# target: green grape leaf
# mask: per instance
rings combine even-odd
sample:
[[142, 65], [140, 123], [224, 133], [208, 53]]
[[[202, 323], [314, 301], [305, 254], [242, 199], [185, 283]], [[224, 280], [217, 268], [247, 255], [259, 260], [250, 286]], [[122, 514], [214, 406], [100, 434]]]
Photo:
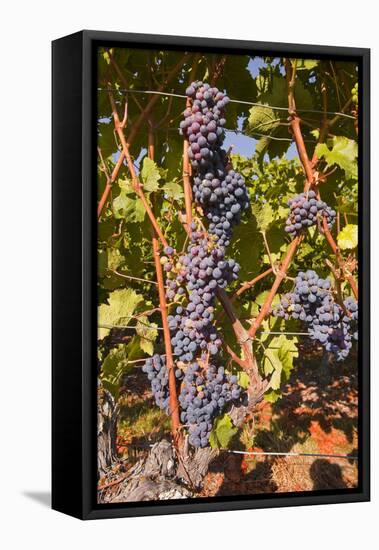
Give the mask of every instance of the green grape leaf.
[[120, 343], [116, 348], [112, 348], [102, 363], [101, 373], [100, 377], [105, 388], [116, 398], [118, 397], [119, 388], [122, 375], [126, 372], [128, 364], [128, 359], [125, 345]]
[[346, 177], [356, 179], [358, 175], [358, 165], [357, 161], [358, 153], [358, 146], [356, 141], [343, 136], [335, 136], [331, 142], [332, 147], [331, 149], [324, 143], [316, 145], [316, 155], [324, 158], [328, 166], [338, 165], [341, 169], [345, 170]]
[[147, 157], [144, 157], [141, 173], [141, 179], [143, 183], [144, 190], [148, 192], [154, 192], [158, 190], [159, 186], [158, 182], [161, 178], [160, 172], [158, 167], [154, 161]]
[[124, 258], [121, 254], [118, 248], [110, 248], [110, 247], [106, 250], [108, 251], [107, 266], [109, 270], [117, 270], [123, 262]]
[[246, 127], [246, 133], [254, 134], [256, 132], [269, 135], [272, 131], [276, 129], [280, 123], [280, 119], [274, 111], [273, 109], [267, 107], [259, 106], [253, 106], [249, 112], [249, 116]]
[[251, 210], [256, 220], [257, 226], [260, 231], [265, 231], [270, 225], [274, 220], [274, 215], [273, 208], [269, 202], [262, 203], [256, 202], [252, 204]]
[[227, 448], [231, 440], [236, 434], [238, 430], [234, 425], [229, 415], [225, 414], [221, 416], [216, 418], [214, 422], [212, 431], [211, 431], [209, 440], [210, 444], [213, 449], [217, 448], [221, 448], [223, 449]]
[[268, 390], [264, 395], [264, 397], [265, 401], [266, 401], [273, 404], [279, 400], [281, 396], [281, 392], [278, 390]]
[[258, 160], [261, 162], [263, 161], [263, 158], [269, 146], [271, 141], [269, 137], [265, 136], [259, 139], [256, 143], [255, 148], [255, 154]]
[[150, 323], [147, 316], [141, 316], [137, 322], [136, 329], [137, 334], [140, 338], [140, 346], [143, 351], [149, 355], [152, 356], [154, 352], [154, 343], [156, 340], [158, 335], [157, 324], [155, 323]]
[[143, 203], [139, 197], [135, 198], [131, 196], [125, 189], [122, 189], [119, 195], [114, 199], [112, 204], [114, 217], [117, 219], [125, 219], [129, 222], [135, 223], [140, 223], [144, 220], [146, 212]]
[[118, 326], [124, 326], [128, 324], [138, 305], [140, 305], [143, 301], [143, 297], [130, 288], [126, 289], [118, 289], [110, 293], [108, 300], [109, 304], [101, 304], [98, 309], [98, 323], [99, 327], [98, 332], [98, 337], [102, 338], [107, 335], [109, 331], [109, 327]]
[[357, 247], [358, 243], [358, 226], [354, 224], [347, 224], [339, 233], [337, 237], [338, 245], [342, 250], [353, 249]]
[[178, 183], [174, 181], [169, 181], [171, 182], [167, 182], [163, 187], [163, 190], [165, 194], [166, 195], [171, 199], [178, 201], [185, 196], [184, 195], [183, 189]]
[[253, 278], [260, 270], [259, 260], [260, 252], [257, 243], [262, 243], [262, 237], [257, 228], [256, 220], [254, 216], [250, 216], [247, 222], [238, 224], [234, 230], [233, 239], [231, 245], [231, 255], [241, 267], [239, 275], [242, 280], [248, 280]]

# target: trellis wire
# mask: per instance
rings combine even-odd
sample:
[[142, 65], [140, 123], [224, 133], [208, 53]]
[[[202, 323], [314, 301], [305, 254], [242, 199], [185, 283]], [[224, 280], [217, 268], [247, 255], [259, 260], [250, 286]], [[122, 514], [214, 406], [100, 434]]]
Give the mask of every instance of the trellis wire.
[[[309, 332], [295, 332], [275, 331], [257, 331], [261, 334], [286, 335], [290, 335], [309, 336]], [[138, 328], [134, 325], [117, 325], [103, 324], [98, 325], [99, 328], [112, 329], [112, 328], [117, 329], [134, 329]], [[156, 326], [152, 326], [146, 323], [140, 322], [140, 323], [150, 328], [158, 330], [163, 330], [163, 327]]]
[[354, 456], [347, 455], [333, 454], [309, 453], [295, 452], [280, 452], [248, 451], [244, 451], [230, 450], [226, 449], [226, 452], [234, 454], [250, 455], [257, 456], [272, 456], [305, 457], [326, 458], [345, 459], [358, 461], [358, 457]]
[[[297, 457], [318, 458], [322, 458], [343, 459], [357, 461], [359, 460], [359, 457], [354, 455], [338, 454], [315, 453], [295, 452], [279, 452], [251, 451], [244, 451], [224, 449], [219, 450], [232, 454], [246, 455], [257, 456], [272, 456]], [[147, 444], [145, 445], [128, 445], [128, 448], [137, 449], [145, 449], [152, 448], [154, 444]]]
[[[255, 131], [251, 132], [250, 130], [246, 137], [252, 137], [256, 136], [259, 137], [263, 137], [277, 141], [282, 141], [293, 142], [292, 138], [281, 137], [271, 136], [273, 135], [263, 134]], [[179, 128], [173, 127], [158, 127], [154, 128], [159, 131], [166, 132], [170, 131], [173, 132], [177, 132]], [[223, 128], [224, 132], [245, 135], [247, 134], [242, 130], [237, 129]], [[305, 142], [310, 143], [315, 143], [316, 139], [313, 140], [309, 139], [304, 139]]]
[[[178, 94], [170, 92], [164, 92], [153, 90], [143, 90], [125, 89], [121, 88], [117, 89], [109, 88], [97, 88], [97, 91], [104, 92], [108, 92], [112, 91], [120, 93], [133, 93], [146, 94], [167, 96], [180, 98], [187, 99], [187, 95]], [[288, 112], [288, 108], [275, 106], [264, 104], [256, 103], [243, 100], [235, 99], [230, 99], [231, 103], [243, 104], [253, 106], [255, 106]], [[297, 109], [298, 112], [319, 114], [336, 115], [346, 118], [350, 119], [355, 120], [355, 117], [341, 112], [315, 110], [309, 109]]]

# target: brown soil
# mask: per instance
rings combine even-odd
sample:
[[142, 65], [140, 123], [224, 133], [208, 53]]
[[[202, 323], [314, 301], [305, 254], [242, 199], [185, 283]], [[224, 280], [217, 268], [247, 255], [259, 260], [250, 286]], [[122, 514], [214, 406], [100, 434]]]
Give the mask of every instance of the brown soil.
[[[244, 427], [236, 441], [233, 449], [245, 451], [286, 452], [347, 455], [357, 456], [357, 426], [358, 404], [357, 377], [351, 366], [356, 360], [349, 364], [326, 364], [317, 356], [310, 360], [300, 353], [304, 363], [298, 360], [290, 379], [284, 388], [282, 398], [274, 404], [263, 401], [255, 414]], [[354, 488], [357, 484], [357, 461], [341, 458], [285, 456], [255, 456], [223, 452], [212, 462], [204, 483], [204, 487], [199, 495], [204, 497], [283, 492], [293, 492], [325, 489]], [[169, 426], [166, 415], [155, 410], [145, 378], [137, 368], [133, 375], [128, 375], [124, 383], [123, 410], [124, 419], [120, 423], [118, 433], [118, 453], [127, 463], [132, 463], [146, 452], [150, 444], [169, 434]], [[133, 415], [133, 420], [128, 422], [128, 415]]]

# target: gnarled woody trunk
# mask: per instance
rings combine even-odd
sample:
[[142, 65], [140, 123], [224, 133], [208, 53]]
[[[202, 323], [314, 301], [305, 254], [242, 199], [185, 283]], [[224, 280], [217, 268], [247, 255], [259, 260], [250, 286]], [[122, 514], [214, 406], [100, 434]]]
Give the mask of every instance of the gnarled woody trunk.
[[103, 477], [108, 469], [117, 458], [116, 445], [117, 423], [117, 408], [114, 400], [111, 394], [100, 384], [98, 387], [97, 414], [97, 435], [98, 477]]

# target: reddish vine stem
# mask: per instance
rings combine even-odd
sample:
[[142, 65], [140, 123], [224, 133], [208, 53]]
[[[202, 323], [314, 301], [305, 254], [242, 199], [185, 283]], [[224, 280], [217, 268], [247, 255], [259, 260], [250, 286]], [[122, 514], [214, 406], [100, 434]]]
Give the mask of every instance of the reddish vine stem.
[[[322, 223], [323, 231], [326, 239], [331, 249], [336, 257], [336, 261], [341, 271], [342, 276], [348, 281], [352, 289], [355, 298], [358, 299], [358, 286], [352, 274], [347, 270], [345, 262], [335, 241], [331, 233], [326, 220], [323, 216]], [[327, 109], [327, 94], [324, 82], [322, 85], [322, 91], [323, 109], [324, 113], [318, 143], [323, 143], [328, 135], [329, 122], [326, 115]], [[316, 148], [315, 148], [312, 159], [312, 166], [315, 167], [319, 159], [316, 153]], [[321, 198], [319, 188], [317, 188], [317, 194], [319, 201]]]
[[359, 295], [358, 286], [354, 277], [351, 273], [347, 270], [345, 261], [342, 257], [338, 247], [330, 231], [325, 217], [323, 217], [322, 223], [325, 236], [329, 245], [336, 257], [337, 262], [343, 276], [349, 283], [351, 287], [352, 291], [354, 295], [357, 300]]
[[[287, 58], [285, 62], [286, 68], [286, 76], [288, 92], [288, 100], [290, 119], [290, 130], [292, 131], [299, 156], [303, 166], [306, 177], [306, 181], [304, 187], [305, 192], [312, 186], [314, 179], [313, 169], [308, 157], [300, 126], [300, 119], [296, 113], [296, 105], [294, 95], [294, 90], [296, 67], [292, 68], [291, 61]], [[249, 336], [254, 338], [265, 317], [269, 314], [273, 300], [278, 290], [281, 283], [286, 276], [287, 271], [302, 239], [302, 234], [292, 240], [288, 247], [284, 258], [274, 280], [273, 284], [261, 309], [259, 314], [254, 320], [248, 332]]]
[[242, 284], [238, 290], [232, 295], [231, 299], [232, 303], [236, 298], [256, 284], [258, 282], [273, 272], [273, 270], [271, 266], [270, 268], [258, 275], [254, 278], [253, 279]]
[[123, 162], [124, 158], [123, 154], [121, 153], [114, 168], [112, 172], [109, 180], [107, 180], [106, 186], [98, 204], [98, 208], [97, 213], [99, 219], [103, 209], [108, 199], [113, 184], [117, 177], [119, 171]]
[[289, 246], [287, 250], [286, 255], [277, 274], [273, 284], [265, 301], [261, 309], [259, 314], [254, 321], [248, 332], [251, 337], [255, 337], [257, 331], [264, 319], [269, 313], [271, 309], [272, 302], [276, 294], [281, 283], [285, 277], [289, 266], [295, 254], [296, 250], [302, 239], [301, 234], [293, 239]]
[[132, 179], [132, 184], [135, 191], [141, 200], [153, 226], [163, 245], [168, 246], [167, 241], [163, 234], [151, 208], [143, 192], [143, 189], [136, 173], [135, 169], [129, 150], [129, 145], [124, 135], [123, 128], [119, 118], [116, 106], [112, 92], [109, 92], [109, 96], [111, 104], [115, 128], [121, 142], [123, 154], [126, 159]]
[[168, 324], [168, 317], [167, 306], [165, 296], [163, 275], [162, 266], [160, 262], [159, 242], [156, 234], [154, 234], [152, 239], [153, 245], [153, 252], [157, 277], [160, 309], [161, 313], [163, 328], [164, 341], [166, 353], [166, 365], [168, 373], [169, 383], [169, 401], [170, 413], [172, 421], [172, 432], [174, 441], [179, 448], [182, 446], [182, 436], [180, 428], [180, 424], [179, 409], [174, 368], [174, 362], [172, 353], [170, 332]]
[[[160, 96], [156, 95], [151, 97], [151, 98], [133, 125], [130, 133], [126, 141], [129, 149], [131, 146], [142, 124], [148, 117]], [[123, 149], [111, 176], [111, 181], [109, 185], [107, 184], [104, 190], [98, 206], [98, 218], [100, 218], [103, 209], [107, 201], [111, 189], [125, 158], [124, 150]], [[183, 66], [190, 54], [185, 54], [182, 58], [173, 68], [168, 74], [162, 85], [158, 87], [158, 91], [164, 91], [167, 85], [174, 77]]]
[[[253, 279], [242, 284], [240, 288], [229, 298], [227, 297], [231, 304], [235, 301], [237, 297], [247, 290], [253, 286], [258, 282], [273, 272], [273, 270], [271, 267], [265, 271], [257, 276]], [[217, 322], [222, 321], [224, 317], [226, 312], [224, 308], [223, 308], [220, 313], [217, 317]]]
[[314, 182], [314, 173], [312, 165], [307, 154], [305, 145], [301, 130], [300, 119], [297, 115], [293, 115], [292, 119], [290, 123], [290, 127], [292, 131], [299, 156], [301, 162], [303, 166], [306, 177], [306, 182], [304, 188], [304, 192], [308, 191]]
[[[157, 234], [153, 228], [153, 235], [152, 239], [153, 251], [158, 287], [159, 302], [162, 321], [166, 359], [166, 367], [168, 372], [169, 386], [169, 404], [172, 426], [172, 431], [173, 439], [177, 449], [181, 448], [183, 442], [181, 428], [175, 375], [174, 368], [174, 361], [172, 351], [170, 331], [168, 321], [168, 314], [162, 265], [160, 261], [160, 256], [159, 243]], [[150, 124], [148, 135], [148, 155], [151, 160], [154, 160], [154, 135]]]
[[[264, 382], [263, 381], [259, 373], [258, 367], [255, 359], [252, 347], [252, 339], [248, 332], [241, 323], [234, 311], [234, 309], [224, 289], [218, 288], [217, 291], [217, 295], [231, 323], [238, 342], [243, 352], [244, 356], [244, 360], [238, 360], [237, 363], [244, 368], [244, 370], [248, 372], [253, 388], [261, 387]], [[235, 358], [234, 352], [230, 355]]]

